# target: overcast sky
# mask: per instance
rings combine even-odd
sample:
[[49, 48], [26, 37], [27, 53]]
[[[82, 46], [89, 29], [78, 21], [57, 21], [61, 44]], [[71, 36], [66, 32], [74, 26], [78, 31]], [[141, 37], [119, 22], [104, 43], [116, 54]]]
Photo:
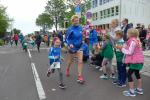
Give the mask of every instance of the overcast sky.
[[38, 28], [35, 24], [35, 20], [39, 14], [41, 14], [44, 10], [45, 5], [46, 7], [47, 0], [0, 0], [0, 4], [1, 4], [7, 7], [7, 12], [9, 16], [15, 20], [13, 26], [16, 28], [21, 29], [24, 34], [26, 34], [34, 32], [35, 30], [39, 30], [39, 26]]

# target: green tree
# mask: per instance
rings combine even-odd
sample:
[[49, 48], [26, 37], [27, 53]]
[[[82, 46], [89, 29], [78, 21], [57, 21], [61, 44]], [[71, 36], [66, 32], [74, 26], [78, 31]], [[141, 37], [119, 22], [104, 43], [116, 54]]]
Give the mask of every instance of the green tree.
[[63, 18], [64, 18], [66, 8], [64, 3], [63, 0], [49, 0], [47, 3], [46, 7], [45, 8], [45, 12], [48, 14], [50, 14], [48, 15], [52, 17], [54, 21], [54, 25], [56, 29], [56, 32], [58, 28], [58, 24], [60, 24], [61, 23]]
[[[81, 14], [80, 23], [83, 25], [85, 25], [86, 21], [86, 18], [85, 18], [87, 10], [89, 10], [91, 7], [91, 0], [82, 0], [84, 1], [81, 5]], [[68, 18], [68, 21], [66, 27], [70, 26], [71, 24], [71, 20], [70, 22], [71, 17], [75, 14], [75, 6], [71, 4], [73, 3], [72, 2], [68, 3], [69, 5], [70, 11], [69, 12], [65, 12], [65, 16], [64, 16], [67, 20]], [[63, 21], [64, 21], [64, 20], [63, 19]]]
[[13, 34], [17, 34], [21, 33], [21, 30], [14, 28], [12, 31]]
[[3, 37], [4, 36], [6, 32], [8, 27], [9, 27], [9, 24], [10, 20], [7, 14], [6, 13], [6, 8], [2, 6], [0, 6], [0, 37]]
[[40, 14], [36, 20], [36, 25], [42, 27], [43, 31], [44, 32], [48, 29], [52, 28], [54, 22], [53, 21], [49, 14], [45, 13], [41, 13], [43, 14]]

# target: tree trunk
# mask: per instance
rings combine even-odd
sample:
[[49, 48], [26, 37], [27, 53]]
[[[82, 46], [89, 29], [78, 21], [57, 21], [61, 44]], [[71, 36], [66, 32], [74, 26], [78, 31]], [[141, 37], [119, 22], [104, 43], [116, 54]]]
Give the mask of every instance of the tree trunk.
[[58, 21], [56, 16], [55, 18], [55, 27], [57, 33], [57, 31]]

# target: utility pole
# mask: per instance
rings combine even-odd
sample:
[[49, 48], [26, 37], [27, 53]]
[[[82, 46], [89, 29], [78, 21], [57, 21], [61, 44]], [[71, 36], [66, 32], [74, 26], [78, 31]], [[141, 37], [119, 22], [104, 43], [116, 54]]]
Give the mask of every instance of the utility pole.
[[122, 0], [120, 0], [120, 8], [119, 6], [120, 10], [119, 17], [120, 25], [121, 27], [122, 15]]

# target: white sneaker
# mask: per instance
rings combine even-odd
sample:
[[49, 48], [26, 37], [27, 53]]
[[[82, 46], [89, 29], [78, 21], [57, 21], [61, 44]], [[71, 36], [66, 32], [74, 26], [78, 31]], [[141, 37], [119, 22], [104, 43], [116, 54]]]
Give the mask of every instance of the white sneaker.
[[108, 79], [107, 75], [104, 75], [104, 74], [99, 77], [102, 79], [106, 79], [107, 80]]
[[112, 79], [116, 79], [115, 75], [110, 75], [111, 80]]
[[103, 70], [102, 66], [99, 70], [99, 71], [103, 71]]

